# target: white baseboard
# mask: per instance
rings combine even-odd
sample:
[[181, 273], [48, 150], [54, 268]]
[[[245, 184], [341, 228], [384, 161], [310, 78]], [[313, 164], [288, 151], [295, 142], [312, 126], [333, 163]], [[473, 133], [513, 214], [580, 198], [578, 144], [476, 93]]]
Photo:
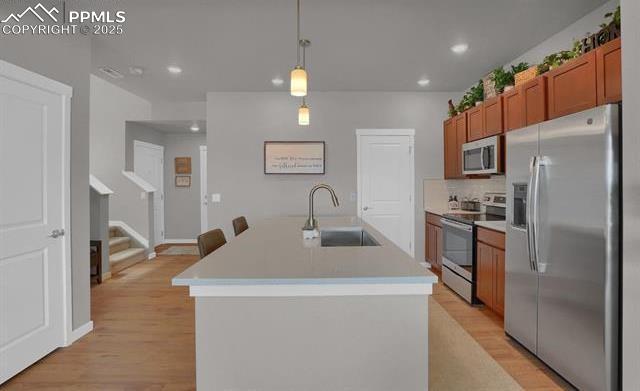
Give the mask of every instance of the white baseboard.
[[102, 274], [101, 278], [103, 282], [111, 278], [112, 276], [111, 272], [106, 272]]
[[165, 239], [164, 242], [164, 244], [196, 244], [198, 240], [194, 239]]
[[148, 254], [148, 260], [152, 260], [152, 259], [156, 258], [157, 255], [155, 251]]
[[114, 226], [119, 228], [129, 235], [136, 241], [140, 243], [145, 249], [149, 249], [149, 244], [148, 240], [141, 235], [126, 223], [122, 221], [109, 221], [109, 227]]
[[93, 321], [89, 321], [83, 325], [73, 330], [72, 331], [68, 339], [65, 344], [65, 346], [69, 346], [76, 341], [93, 330]]

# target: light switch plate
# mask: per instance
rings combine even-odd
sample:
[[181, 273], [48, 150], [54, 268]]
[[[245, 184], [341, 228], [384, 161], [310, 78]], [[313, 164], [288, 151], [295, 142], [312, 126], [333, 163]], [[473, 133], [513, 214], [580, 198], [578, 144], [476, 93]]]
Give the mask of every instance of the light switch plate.
[[219, 193], [213, 193], [212, 192], [210, 201], [213, 203], [217, 203], [221, 202], [221, 194]]

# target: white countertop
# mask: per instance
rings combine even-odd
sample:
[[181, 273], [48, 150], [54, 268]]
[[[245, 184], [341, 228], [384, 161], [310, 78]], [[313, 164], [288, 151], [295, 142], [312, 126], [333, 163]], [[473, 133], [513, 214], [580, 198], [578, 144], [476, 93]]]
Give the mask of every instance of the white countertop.
[[476, 225], [482, 227], [490, 229], [501, 232], [506, 233], [506, 221], [502, 220], [504, 221], [479, 221], [475, 222]]
[[359, 247], [320, 247], [319, 239], [303, 240], [301, 227], [304, 223], [305, 216], [272, 218], [260, 221], [222, 247], [187, 269], [173, 279], [173, 285], [190, 285], [192, 296], [295, 296], [302, 295], [313, 296], [379, 294], [431, 294], [431, 284], [437, 282], [437, 277], [372, 227], [355, 217], [318, 217], [320, 230], [335, 227], [362, 227], [374, 237], [381, 246]]

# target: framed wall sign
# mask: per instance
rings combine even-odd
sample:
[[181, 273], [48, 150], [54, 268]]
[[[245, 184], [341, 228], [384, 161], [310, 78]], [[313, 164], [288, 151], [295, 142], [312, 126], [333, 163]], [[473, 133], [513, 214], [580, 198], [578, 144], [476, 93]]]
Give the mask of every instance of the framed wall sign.
[[175, 160], [175, 173], [178, 174], [191, 174], [191, 157], [176, 157]]
[[175, 178], [175, 186], [178, 187], [190, 187], [191, 185], [191, 176], [187, 175], [176, 175]]
[[264, 146], [264, 174], [325, 174], [325, 141], [265, 141]]

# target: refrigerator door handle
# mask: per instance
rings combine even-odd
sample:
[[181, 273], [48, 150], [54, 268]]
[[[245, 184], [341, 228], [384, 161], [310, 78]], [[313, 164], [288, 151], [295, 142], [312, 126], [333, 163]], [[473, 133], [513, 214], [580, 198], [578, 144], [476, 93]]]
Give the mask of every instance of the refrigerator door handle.
[[530, 170], [529, 181], [527, 189], [526, 206], [525, 212], [526, 218], [527, 246], [531, 271], [536, 271], [536, 265], [534, 243], [535, 238], [534, 237], [535, 232], [533, 226], [533, 191], [535, 172], [535, 167], [537, 164], [537, 156], [532, 156], [530, 163]]
[[533, 242], [532, 240], [533, 247], [535, 266], [535, 270], [541, 273], [544, 273], [546, 269], [546, 263], [540, 262], [539, 247], [539, 205], [540, 183], [540, 177], [541, 167], [545, 165], [545, 158], [542, 156], [537, 156], [534, 167], [534, 171], [535, 177], [533, 195]]

